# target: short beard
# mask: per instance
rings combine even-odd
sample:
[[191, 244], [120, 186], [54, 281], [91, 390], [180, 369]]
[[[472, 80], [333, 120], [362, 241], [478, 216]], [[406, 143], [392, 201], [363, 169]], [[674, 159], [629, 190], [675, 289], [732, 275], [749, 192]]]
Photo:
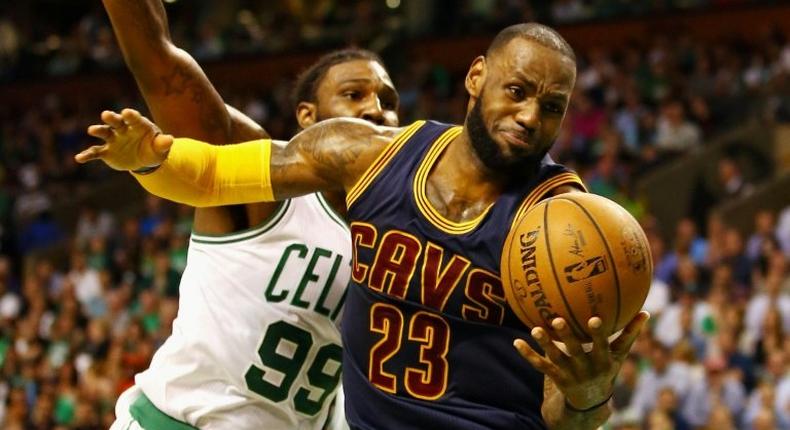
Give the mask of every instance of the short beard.
[[485, 125], [482, 115], [482, 93], [466, 117], [466, 126], [472, 147], [479, 159], [488, 170], [496, 175], [514, 179], [521, 179], [528, 178], [537, 172], [538, 167], [547, 153], [548, 148], [537, 153], [528, 155], [524, 154], [515, 154], [511, 157], [506, 157], [502, 152], [499, 146], [490, 134]]

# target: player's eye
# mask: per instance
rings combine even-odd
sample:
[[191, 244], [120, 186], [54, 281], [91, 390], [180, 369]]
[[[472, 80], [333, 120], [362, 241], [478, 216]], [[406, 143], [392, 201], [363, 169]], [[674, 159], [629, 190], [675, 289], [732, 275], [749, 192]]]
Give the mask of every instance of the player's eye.
[[524, 90], [520, 87], [515, 85], [510, 85], [512, 86], [508, 86], [507, 91], [511, 97], [515, 100], [521, 100], [523, 99], [525, 94]]
[[362, 96], [362, 93], [358, 91], [352, 91], [354, 90], [350, 91], [346, 91], [342, 93], [342, 96], [350, 100], [356, 101], [361, 100]]
[[396, 104], [393, 100], [381, 100], [381, 107], [385, 110], [395, 110], [396, 108]]
[[562, 113], [563, 111], [563, 106], [558, 103], [544, 103], [543, 106], [543, 110], [544, 110], [551, 113]]

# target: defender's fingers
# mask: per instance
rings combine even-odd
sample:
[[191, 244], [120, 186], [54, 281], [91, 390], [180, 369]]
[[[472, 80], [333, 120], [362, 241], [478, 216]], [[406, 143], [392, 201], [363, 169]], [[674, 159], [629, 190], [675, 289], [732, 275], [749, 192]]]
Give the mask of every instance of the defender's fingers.
[[559, 340], [564, 344], [570, 356], [584, 356], [584, 351], [581, 342], [572, 331], [569, 324], [562, 318], [556, 318], [551, 321], [552, 327]]
[[113, 128], [117, 130], [122, 130], [126, 128], [126, 124], [121, 116], [117, 113], [109, 110], [104, 110], [101, 115], [101, 119], [108, 125]]
[[104, 124], [105, 125], [92, 125], [87, 128], [87, 133], [92, 136], [106, 141], [112, 138], [114, 135], [113, 129], [108, 125]]
[[620, 336], [616, 340], [611, 343], [611, 353], [619, 358], [626, 356], [625, 355], [630, 351], [631, 347], [651, 315], [645, 311], [640, 311], [624, 329]]
[[137, 111], [130, 108], [126, 108], [121, 111], [121, 116], [126, 123], [126, 124], [133, 125], [139, 124], [143, 120], [143, 116]]
[[107, 143], [102, 145], [96, 145], [92, 146], [81, 152], [74, 157], [76, 162], [81, 163], [86, 163], [90, 161], [101, 159], [102, 156], [106, 153], [107, 149]]

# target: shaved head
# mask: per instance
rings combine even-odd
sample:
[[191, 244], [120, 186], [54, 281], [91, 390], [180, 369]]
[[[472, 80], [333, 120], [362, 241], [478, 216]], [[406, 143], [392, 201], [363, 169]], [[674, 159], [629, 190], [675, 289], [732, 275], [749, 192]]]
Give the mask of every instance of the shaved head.
[[533, 41], [545, 47], [555, 51], [569, 58], [575, 63], [576, 59], [575, 53], [569, 44], [556, 31], [549, 27], [538, 23], [523, 23], [510, 26], [500, 31], [489, 46], [486, 55], [488, 57], [499, 50], [514, 38], [521, 38]]

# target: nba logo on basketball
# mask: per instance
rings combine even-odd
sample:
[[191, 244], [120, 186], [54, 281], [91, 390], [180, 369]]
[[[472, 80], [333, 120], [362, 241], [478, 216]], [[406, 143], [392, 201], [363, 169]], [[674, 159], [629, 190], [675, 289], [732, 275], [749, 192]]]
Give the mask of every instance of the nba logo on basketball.
[[563, 268], [568, 282], [576, 282], [584, 280], [596, 275], [606, 272], [606, 263], [603, 256], [598, 256], [586, 260]]

